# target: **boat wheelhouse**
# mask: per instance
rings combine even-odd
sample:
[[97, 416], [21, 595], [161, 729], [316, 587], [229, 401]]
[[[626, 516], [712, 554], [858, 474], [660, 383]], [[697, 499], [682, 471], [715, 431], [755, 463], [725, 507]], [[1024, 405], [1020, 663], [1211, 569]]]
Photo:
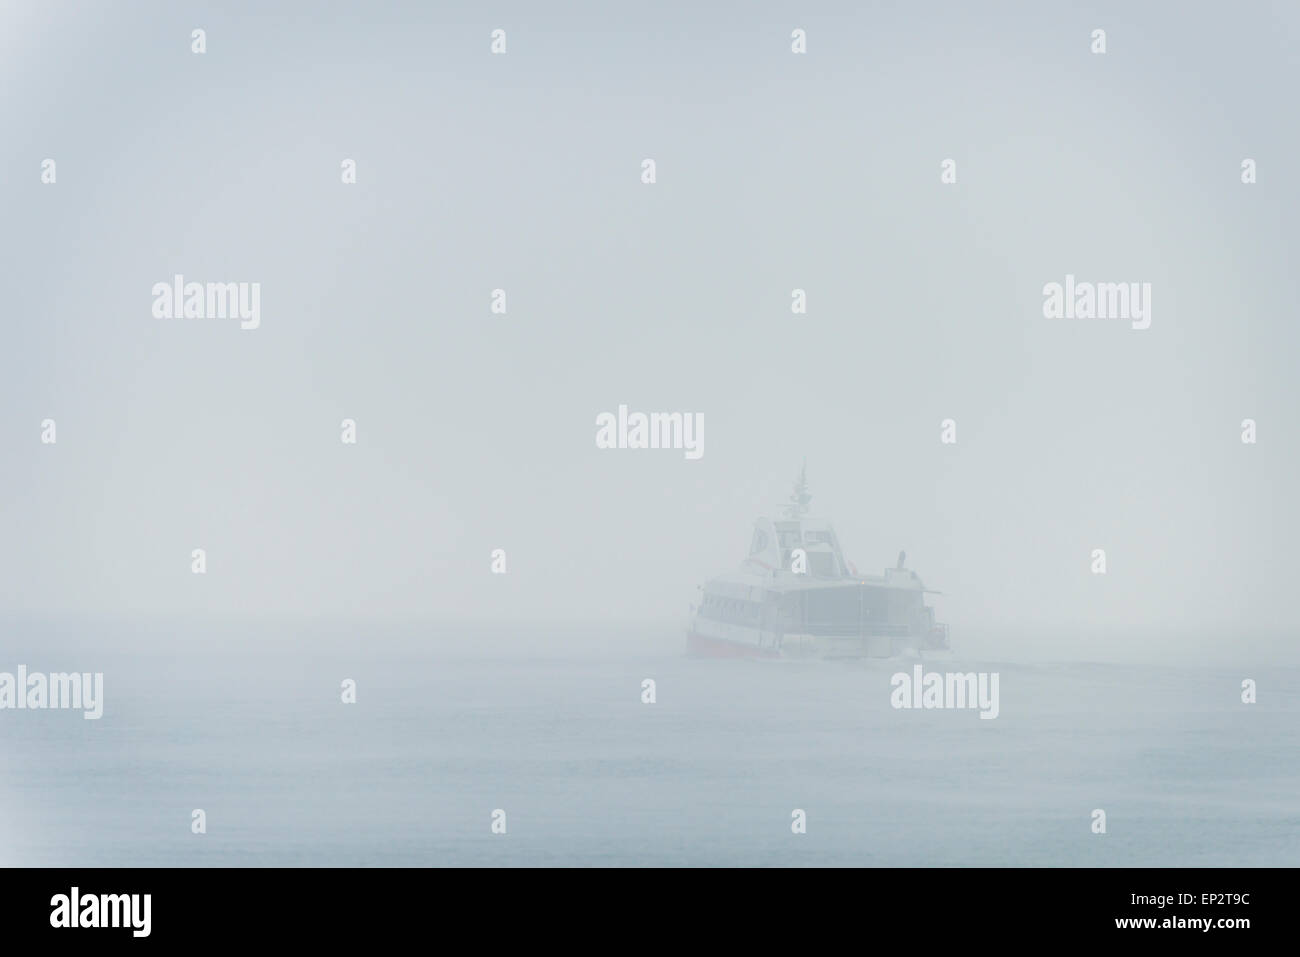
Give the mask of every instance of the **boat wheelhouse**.
[[948, 649], [947, 626], [934, 621], [934, 610], [924, 602], [930, 591], [915, 572], [905, 567], [906, 554], [900, 552], [897, 565], [878, 575], [861, 575], [846, 561], [831, 522], [806, 515], [810, 503], [804, 469], [780, 518], [760, 518], [755, 521], [748, 555], [737, 572], [709, 580], [701, 588], [700, 600], [692, 606], [687, 649], [694, 654], [717, 656], [802, 657], [889, 657], [911, 651]]

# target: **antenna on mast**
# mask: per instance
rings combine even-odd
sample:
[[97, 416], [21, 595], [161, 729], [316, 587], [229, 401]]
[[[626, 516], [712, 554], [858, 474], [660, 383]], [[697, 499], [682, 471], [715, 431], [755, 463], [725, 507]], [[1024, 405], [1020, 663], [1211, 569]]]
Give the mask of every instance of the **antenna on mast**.
[[785, 507], [787, 517], [796, 519], [807, 513], [809, 504], [812, 497], [809, 493], [806, 478], [806, 459], [804, 459], [800, 474], [794, 485], [793, 492], [789, 499], [789, 503]]

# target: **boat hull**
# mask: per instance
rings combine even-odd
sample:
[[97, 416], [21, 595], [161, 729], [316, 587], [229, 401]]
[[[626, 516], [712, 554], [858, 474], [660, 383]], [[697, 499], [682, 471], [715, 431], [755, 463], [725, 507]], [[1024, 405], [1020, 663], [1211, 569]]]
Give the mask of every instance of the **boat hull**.
[[687, 653], [699, 657], [723, 658], [888, 658], [902, 654], [917, 644], [914, 640], [881, 636], [828, 637], [803, 634], [786, 634], [779, 636], [754, 628], [697, 618], [687, 627]]
[[702, 635], [692, 629], [687, 632], [687, 653], [696, 657], [719, 658], [781, 658], [780, 650], [772, 648], [762, 648], [757, 645], [728, 639]]

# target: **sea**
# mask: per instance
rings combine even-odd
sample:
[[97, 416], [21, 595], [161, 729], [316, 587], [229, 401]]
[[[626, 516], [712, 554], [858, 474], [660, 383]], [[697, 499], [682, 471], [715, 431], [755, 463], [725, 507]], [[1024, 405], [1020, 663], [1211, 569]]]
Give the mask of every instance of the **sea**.
[[[76, 710], [0, 710], [0, 866], [653, 866], [1294, 866], [1300, 863], [1300, 667], [1154, 660], [1140, 663], [962, 656], [862, 661], [705, 660], [685, 656], [682, 629], [672, 626], [504, 626], [216, 620], [138, 623], [8, 621], [0, 629], [0, 670], [103, 672], [104, 717], [88, 721]], [[995, 720], [972, 709], [894, 708], [893, 675], [928, 670], [998, 674], [999, 704]], [[1245, 681], [1254, 682], [1255, 702], [1242, 701]]]

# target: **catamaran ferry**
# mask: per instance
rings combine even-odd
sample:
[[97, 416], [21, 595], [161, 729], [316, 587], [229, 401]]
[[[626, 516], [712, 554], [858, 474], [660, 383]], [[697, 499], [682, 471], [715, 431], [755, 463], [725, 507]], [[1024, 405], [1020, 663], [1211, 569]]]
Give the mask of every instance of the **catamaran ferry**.
[[830, 521], [808, 517], [809, 496], [804, 468], [780, 519], [760, 518], [755, 521], [749, 554], [737, 572], [706, 581], [697, 603], [692, 605], [686, 644], [690, 653], [707, 656], [850, 658], [889, 657], [913, 651], [948, 649], [948, 626], [935, 622], [933, 609], [925, 604], [925, 594], [933, 594], [914, 571], [904, 567], [906, 553], [900, 553], [897, 564], [879, 576], [859, 574], [844, 558]]

